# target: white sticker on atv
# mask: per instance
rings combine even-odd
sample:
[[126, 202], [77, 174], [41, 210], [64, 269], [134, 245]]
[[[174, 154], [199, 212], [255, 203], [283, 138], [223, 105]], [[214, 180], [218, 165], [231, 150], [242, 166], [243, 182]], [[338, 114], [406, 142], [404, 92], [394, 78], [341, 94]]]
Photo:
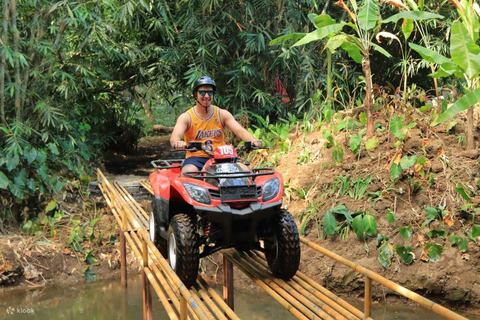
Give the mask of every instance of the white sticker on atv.
[[232, 155], [234, 154], [234, 150], [232, 146], [228, 145], [225, 145], [217, 147], [219, 148], [222, 155]]
[[234, 163], [222, 163], [216, 165], [216, 172], [219, 173], [223, 173], [238, 172], [240, 171], [238, 165]]

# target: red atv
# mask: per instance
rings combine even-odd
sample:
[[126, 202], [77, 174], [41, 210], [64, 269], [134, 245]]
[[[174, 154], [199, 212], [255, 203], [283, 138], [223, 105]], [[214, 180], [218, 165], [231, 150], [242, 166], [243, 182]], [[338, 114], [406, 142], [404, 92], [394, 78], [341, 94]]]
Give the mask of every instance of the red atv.
[[246, 152], [256, 149], [248, 142], [236, 150], [230, 145], [217, 146], [213, 152], [209, 152], [207, 147], [198, 142], [192, 142], [186, 147], [188, 151], [205, 151], [210, 157], [202, 171], [180, 174], [182, 159], [160, 160], [151, 161], [156, 170], [149, 177], [154, 193], [149, 225], [151, 239], [163, 255], [169, 259], [170, 265], [187, 287], [192, 286], [196, 281], [200, 259], [222, 249], [234, 247], [240, 250], [256, 249], [264, 252], [271, 271], [278, 278], [289, 279], [297, 272], [300, 260], [300, 242], [297, 227], [290, 213], [282, 208], [283, 182], [282, 175], [271, 168], [254, 168], [246, 171], [238, 164], [241, 160], [247, 165], [237, 154], [237, 150]]

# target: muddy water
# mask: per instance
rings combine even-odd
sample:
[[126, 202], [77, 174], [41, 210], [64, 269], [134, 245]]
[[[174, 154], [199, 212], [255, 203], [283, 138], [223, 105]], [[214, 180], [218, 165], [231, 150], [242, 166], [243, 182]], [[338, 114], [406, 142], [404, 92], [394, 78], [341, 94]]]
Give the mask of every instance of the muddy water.
[[[37, 320], [84, 319], [106, 320], [121, 319], [142, 319], [142, 276], [131, 276], [129, 280], [128, 289], [124, 289], [121, 285], [119, 279], [98, 282], [87, 284], [79, 284], [68, 287], [55, 287], [25, 291], [9, 291], [0, 293], [0, 319], [13, 320], [33, 319]], [[235, 309], [240, 319], [295, 319], [292, 315], [269, 296], [259, 293], [247, 293], [236, 291], [235, 296]], [[416, 308], [392, 305], [384, 306], [376, 303], [373, 307], [373, 319], [394, 319], [398, 320], [425, 319], [434, 320], [443, 318], [420, 307]], [[153, 311], [154, 319], [169, 319], [158, 299], [153, 299]], [[471, 315], [464, 315], [471, 319], [480, 319]], [[361, 303], [357, 304], [361, 309]]]
[[[142, 300], [142, 276], [129, 277], [128, 289], [124, 289], [118, 279], [87, 284], [79, 284], [64, 288], [55, 287], [25, 291], [11, 291], [0, 293], [0, 319], [11, 320], [23, 320], [27, 319], [44, 320], [55, 320], [66, 319], [73, 320], [80, 319], [84, 320], [143, 319]], [[242, 319], [292, 319], [291, 315], [268, 296], [251, 295], [239, 292], [235, 292], [235, 301], [237, 313]], [[154, 319], [169, 319], [158, 299], [153, 299], [153, 311]]]

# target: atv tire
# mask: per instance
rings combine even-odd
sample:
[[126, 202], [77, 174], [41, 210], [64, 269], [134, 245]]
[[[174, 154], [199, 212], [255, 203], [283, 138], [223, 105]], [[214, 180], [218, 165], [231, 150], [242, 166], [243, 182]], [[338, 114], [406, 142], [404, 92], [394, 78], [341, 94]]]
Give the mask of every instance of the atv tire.
[[187, 288], [190, 288], [196, 281], [198, 273], [199, 263], [199, 249], [197, 243], [197, 235], [195, 231], [195, 226], [191, 218], [185, 214], [178, 214], [173, 217], [170, 223], [168, 231], [168, 254], [169, 264], [176, 273]]
[[272, 236], [273, 240], [272, 246], [265, 251], [265, 255], [268, 263], [268, 265], [274, 276], [287, 280], [293, 277], [299, 268], [301, 248], [300, 250], [300, 240], [297, 227], [290, 213], [281, 208], [277, 215], [273, 219], [273, 228], [271, 236]]
[[150, 239], [159, 250], [161, 254], [165, 257], [167, 256], [167, 241], [163, 238], [161, 237], [160, 230], [157, 219], [155, 218], [155, 214], [152, 210], [152, 212], [150, 212], [149, 223], [149, 227]]

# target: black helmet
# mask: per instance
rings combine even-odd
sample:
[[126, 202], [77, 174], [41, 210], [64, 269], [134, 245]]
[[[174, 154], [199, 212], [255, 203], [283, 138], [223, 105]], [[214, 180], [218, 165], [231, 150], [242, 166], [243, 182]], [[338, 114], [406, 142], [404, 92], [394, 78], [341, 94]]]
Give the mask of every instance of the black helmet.
[[216, 90], [216, 86], [214, 80], [211, 78], [207, 76], [200, 76], [194, 83], [193, 93], [194, 97], [196, 93], [198, 87], [204, 85], [208, 85], [212, 86], [214, 91]]

